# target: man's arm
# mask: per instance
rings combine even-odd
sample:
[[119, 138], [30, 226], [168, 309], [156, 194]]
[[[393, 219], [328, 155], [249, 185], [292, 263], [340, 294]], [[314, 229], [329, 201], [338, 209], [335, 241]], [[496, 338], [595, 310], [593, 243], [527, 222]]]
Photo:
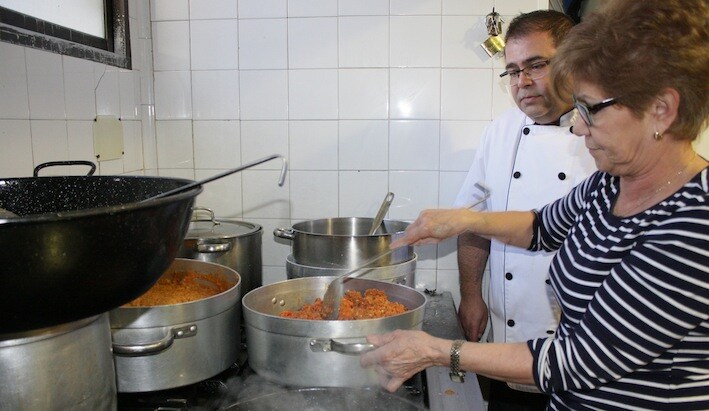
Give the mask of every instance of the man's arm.
[[490, 241], [471, 233], [467, 232], [458, 236], [458, 259], [461, 300], [458, 315], [467, 338], [471, 341], [479, 341], [483, 334], [487, 325], [488, 317], [488, 309], [482, 297], [482, 280], [487, 260], [489, 255]]

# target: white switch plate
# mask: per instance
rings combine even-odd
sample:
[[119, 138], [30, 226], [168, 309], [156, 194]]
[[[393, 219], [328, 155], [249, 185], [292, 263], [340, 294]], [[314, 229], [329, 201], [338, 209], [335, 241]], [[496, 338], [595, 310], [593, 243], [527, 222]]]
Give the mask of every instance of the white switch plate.
[[99, 162], [108, 160], [121, 159], [124, 153], [124, 141], [122, 124], [117, 117], [112, 116], [98, 115], [93, 125], [94, 150], [96, 158]]

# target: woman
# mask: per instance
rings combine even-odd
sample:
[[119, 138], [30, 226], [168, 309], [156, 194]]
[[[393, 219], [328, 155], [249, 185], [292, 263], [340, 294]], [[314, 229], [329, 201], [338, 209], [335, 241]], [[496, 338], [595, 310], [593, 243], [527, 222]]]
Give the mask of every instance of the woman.
[[503, 381], [535, 385], [550, 396], [549, 409], [709, 409], [709, 177], [707, 160], [694, 153], [691, 142], [699, 136], [709, 117], [709, 8], [704, 0], [652, 0], [640, 2], [618, 0], [574, 28], [558, 50], [552, 71], [556, 89], [571, 88], [581, 118], [574, 127], [574, 133], [583, 138], [599, 170], [561, 199], [537, 211], [488, 213], [460, 209], [424, 211], [393, 246], [434, 243], [467, 231], [532, 250], [559, 250], [550, 268], [550, 282], [562, 308], [562, 319], [554, 336], [515, 344], [454, 343], [416, 331], [401, 331], [367, 337], [378, 348], [362, 356], [361, 365], [377, 369], [387, 390], [393, 390], [415, 373], [430, 366], [454, 366]]

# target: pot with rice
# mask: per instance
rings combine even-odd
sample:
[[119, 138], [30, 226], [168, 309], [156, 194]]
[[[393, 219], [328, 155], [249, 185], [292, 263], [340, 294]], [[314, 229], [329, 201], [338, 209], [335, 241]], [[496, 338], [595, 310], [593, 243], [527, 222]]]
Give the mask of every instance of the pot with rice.
[[[242, 300], [249, 364], [259, 375], [270, 381], [289, 386], [312, 387], [371, 387], [379, 385], [376, 371], [360, 367], [359, 354], [373, 348], [364, 338], [370, 334], [378, 334], [400, 329], [422, 329], [426, 296], [413, 288], [389, 282], [358, 278], [353, 278], [346, 283], [345, 298], [341, 305], [340, 316], [359, 313], [357, 319], [322, 320], [323, 316], [319, 302], [333, 278], [328, 276], [291, 279], [260, 287], [246, 294]], [[371, 315], [377, 312], [390, 316]]]
[[239, 353], [241, 337], [240, 324], [240, 275], [235, 271], [222, 265], [194, 260], [177, 258], [147, 293], [109, 313], [118, 392], [138, 392], [155, 391], [178, 387], [204, 380], [222, 372], [234, 363]]

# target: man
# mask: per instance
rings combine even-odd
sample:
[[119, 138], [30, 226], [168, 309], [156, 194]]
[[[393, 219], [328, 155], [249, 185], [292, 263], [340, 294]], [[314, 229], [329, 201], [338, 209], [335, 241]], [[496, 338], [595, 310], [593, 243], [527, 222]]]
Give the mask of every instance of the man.
[[[595, 170], [594, 162], [584, 145], [584, 141], [569, 133], [575, 117], [571, 96], [555, 97], [550, 92], [549, 68], [558, 45], [574, 24], [564, 13], [548, 10], [540, 10], [521, 15], [512, 20], [505, 37], [505, 54], [506, 70], [500, 76], [507, 86], [517, 106], [493, 121], [486, 129], [469, 172], [456, 200], [455, 206], [469, 206], [481, 197], [480, 184], [490, 190], [490, 197], [478, 208], [496, 211], [538, 208], [562, 196]], [[490, 341], [499, 342], [519, 342], [554, 333], [559, 319], [558, 307], [547, 281], [551, 253], [533, 253], [468, 234], [458, 237], [458, 256], [461, 298], [459, 317], [469, 340], [478, 341], [485, 331], [488, 319], [488, 309], [482, 295], [482, 277], [489, 256], [490, 276], [488, 299], [491, 323]], [[490, 380], [489, 410], [543, 410], [548, 398], [530, 386], [509, 386], [502, 382]]]

